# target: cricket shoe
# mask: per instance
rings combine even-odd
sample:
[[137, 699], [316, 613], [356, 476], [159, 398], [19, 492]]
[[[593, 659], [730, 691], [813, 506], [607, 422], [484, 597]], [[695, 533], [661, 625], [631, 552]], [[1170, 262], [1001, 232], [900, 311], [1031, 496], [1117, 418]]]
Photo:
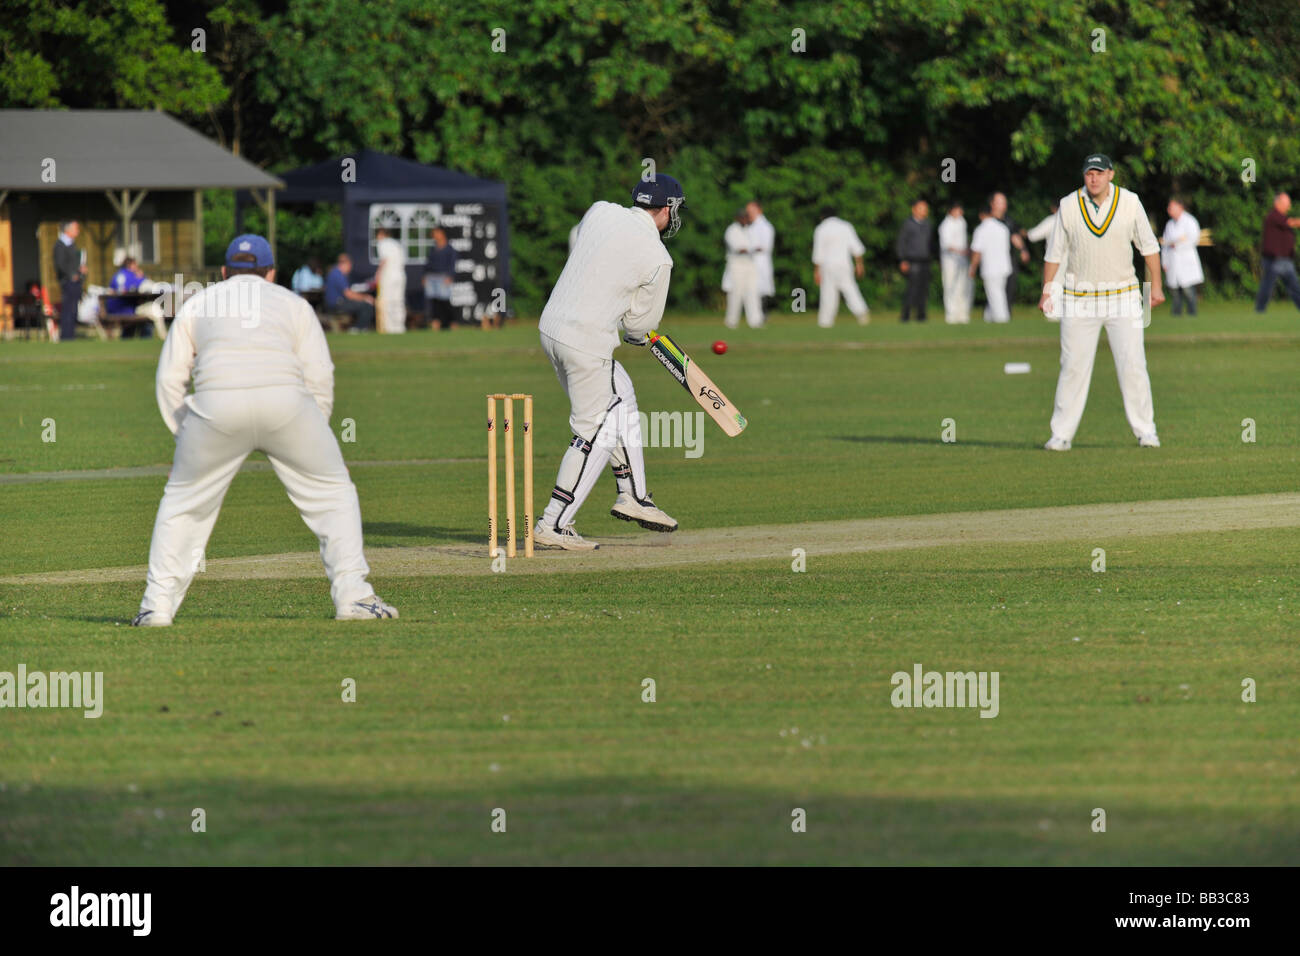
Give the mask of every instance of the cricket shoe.
[[858, 324], [864, 326], [870, 324], [870, 310], [868, 309], [856, 317]]
[[1058, 451], [1067, 451], [1071, 449], [1071, 441], [1065, 439], [1053, 436], [1044, 446], [1045, 450]]
[[558, 531], [546, 525], [540, 518], [534, 529], [534, 544], [574, 551], [589, 551], [598, 549], [600, 544], [585, 539], [575, 531], [572, 524], [566, 526]]
[[373, 594], [366, 598], [356, 601], [337, 612], [335, 620], [395, 619], [399, 617], [398, 610]]
[[1139, 440], [1139, 447], [1152, 447], [1157, 448], [1161, 447], [1160, 442], [1157, 435], [1154, 432], [1143, 436]]
[[644, 500], [638, 500], [630, 494], [620, 492], [611, 510], [612, 516], [627, 521], [634, 521], [646, 529], [661, 532], [672, 532], [678, 528], [678, 522], [673, 518], [654, 505], [652, 498], [648, 493]]
[[140, 627], [161, 627], [170, 626], [172, 622], [171, 618], [163, 616], [158, 612], [150, 610], [141, 609], [131, 621], [131, 626]]

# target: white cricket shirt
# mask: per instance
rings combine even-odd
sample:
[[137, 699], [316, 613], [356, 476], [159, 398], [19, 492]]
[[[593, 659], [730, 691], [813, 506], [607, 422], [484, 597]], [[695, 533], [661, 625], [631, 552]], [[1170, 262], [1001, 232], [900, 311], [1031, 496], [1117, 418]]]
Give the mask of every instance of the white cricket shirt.
[[749, 247], [758, 273], [759, 293], [766, 296], [774, 295], [774, 271], [772, 257], [775, 238], [775, 229], [766, 217], [760, 214], [748, 227]]
[[[950, 214], [945, 216], [938, 226], [938, 237], [941, 259], [955, 260], [963, 258], [969, 253], [966, 220], [961, 216], [954, 216]], [[953, 249], [959, 250], [953, 253]]]
[[573, 248], [543, 310], [538, 332], [577, 351], [607, 359], [621, 342], [620, 328], [632, 333], [653, 331], [662, 319], [673, 263], [650, 213], [642, 209], [603, 201], [592, 204], [580, 222]]
[[813, 239], [812, 262], [823, 269], [837, 270], [853, 269], [853, 258], [864, 254], [865, 248], [852, 225], [839, 217], [831, 216], [821, 222], [814, 230]]
[[1004, 223], [990, 215], [977, 226], [971, 239], [970, 248], [971, 252], [980, 254], [979, 270], [982, 278], [996, 278], [1009, 276], [1012, 272], [1010, 232]]
[[1160, 248], [1140, 200], [1135, 193], [1112, 185], [1109, 194], [1098, 204], [1094, 204], [1083, 187], [1061, 198], [1056, 223], [1048, 242], [1045, 261], [1059, 263], [1068, 255], [1070, 272], [1059, 279], [1068, 294], [1082, 288], [1088, 295], [1140, 290], [1140, 286], [1134, 266], [1132, 250], [1135, 246], [1143, 256], [1158, 253]]
[[182, 304], [165, 339], [156, 376], [156, 399], [164, 421], [174, 434], [186, 414], [193, 409], [186, 392], [192, 374], [195, 391], [294, 385], [305, 387], [328, 419], [333, 405], [333, 367], [320, 322], [311, 306], [295, 293], [257, 276], [241, 275], [211, 285]]
[[733, 221], [724, 232], [724, 243], [726, 247], [726, 262], [721, 287], [725, 293], [733, 290], [737, 268], [744, 270], [753, 268], [756, 259], [750, 251], [751, 234], [748, 228], [738, 222]]

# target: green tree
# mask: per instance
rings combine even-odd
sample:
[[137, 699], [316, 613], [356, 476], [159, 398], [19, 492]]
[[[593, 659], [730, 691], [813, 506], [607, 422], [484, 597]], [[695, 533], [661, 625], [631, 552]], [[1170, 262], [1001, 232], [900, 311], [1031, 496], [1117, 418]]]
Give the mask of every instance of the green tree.
[[225, 99], [228, 94], [215, 68], [200, 55], [176, 41], [159, 0], [84, 0], [74, 4], [35, 0], [0, 0], [0, 105], [11, 108], [34, 107], [163, 109], [183, 116], [198, 116]]
[[[381, 0], [359, 9], [346, 0], [289, 0], [251, 31], [242, 61], [256, 63], [246, 112], [257, 117], [246, 154], [278, 169], [369, 147], [506, 181], [510, 189], [516, 305], [537, 311], [565, 260], [567, 230], [592, 200], [624, 200], [646, 157], [684, 181], [688, 196], [687, 226], [670, 247], [676, 262], [671, 303], [678, 306], [718, 303], [722, 232], [738, 202], [758, 194], [778, 228], [777, 279], [782, 292], [809, 285], [808, 244], [818, 208], [828, 204], [855, 223], [870, 248], [869, 293], [892, 298], [900, 285], [891, 243], [912, 194], [963, 199], [972, 211], [994, 189], [1009, 191], [1017, 216], [1030, 221], [1079, 181], [1079, 158], [1099, 148], [1115, 157], [1123, 184], [1140, 192], [1159, 224], [1166, 195], [1180, 191], [1219, 243], [1206, 257], [1211, 276], [1225, 292], [1239, 293], [1257, 266], [1258, 223], [1271, 191], [1300, 175], [1300, 148], [1291, 119], [1300, 108], [1300, 36], [1291, 5], [1267, 0], [1099, 0], [1081, 5], [1045, 0], [884, 0], [828, 3], [809, 0], [541, 0], [464, 4], [443, 0]], [[1256, 162], [1257, 182], [1240, 178], [1245, 159]], [[945, 160], [955, 161], [956, 181], [942, 178]]]

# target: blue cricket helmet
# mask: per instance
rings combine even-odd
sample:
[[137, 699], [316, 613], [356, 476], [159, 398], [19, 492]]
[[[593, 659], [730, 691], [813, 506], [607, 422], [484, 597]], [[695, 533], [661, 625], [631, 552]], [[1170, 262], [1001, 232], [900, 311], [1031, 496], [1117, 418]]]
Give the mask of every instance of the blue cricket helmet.
[[663, 173], [657, 173], [647, 179], [644, 175], [632, 190], [633, 204], [641, 208], [652, 209], [667, 207], [670, 212], [670, 224], [663, 234], [664, 239], [670, 238], [676, 234], [681, 225], [680, 210], [684, 205], [684, 192], [681, 185], [675, 178]]

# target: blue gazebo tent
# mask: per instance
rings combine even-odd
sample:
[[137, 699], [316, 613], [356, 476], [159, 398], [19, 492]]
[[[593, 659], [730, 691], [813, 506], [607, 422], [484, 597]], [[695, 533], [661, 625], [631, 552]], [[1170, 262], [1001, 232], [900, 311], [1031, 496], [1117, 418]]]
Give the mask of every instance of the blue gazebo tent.
[[[353, 260], [354, 278], [372, 274], [376, 267], [374, 232], [386, 225], [403, 244], [408, 256], [407, 307], [421, 310], [424, 306], [422, 283], [426, 251], [432, 247], [431, 230], [435, 225], [444, 228], [459, 257], [451, 301], [463, 320], [477, 320], [492, 309], [497, 290], [504, 290], [507, 303], [510, 290], [508, 214], [506, 184], [363, 149], [358, 153], [277, 174], [286, 186], [277, 195], [278, 204], [333, 202], [342, 206], [343, 246]], [[285, 269], [292, 270], [300, 264], [286, 262]], [[238, 201], [241, 207], [247, 202], [242, 194]]]

